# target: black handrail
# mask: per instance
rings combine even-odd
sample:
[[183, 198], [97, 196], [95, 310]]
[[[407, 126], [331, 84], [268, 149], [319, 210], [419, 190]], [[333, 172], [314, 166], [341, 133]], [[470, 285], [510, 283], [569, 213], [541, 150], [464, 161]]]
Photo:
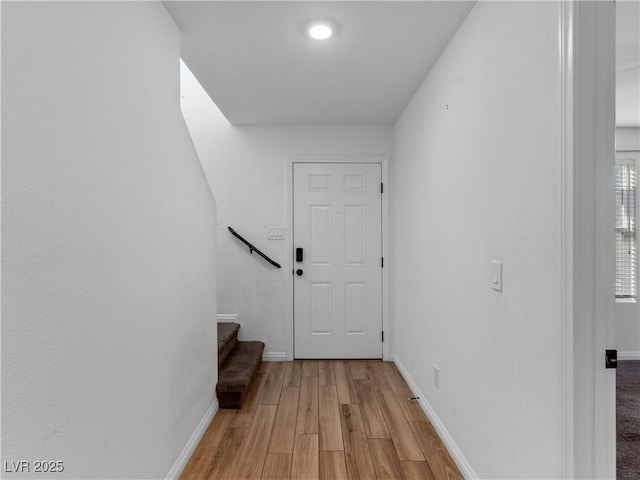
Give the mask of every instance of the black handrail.
[[271, 264], [277, 268], [281, 268], [281, 265], [271, 259], [244, 238], [239, 234], [231, 227], [229, 225], [228, 230], [241, 241], [249, 247], [250, 254], [252, 254], [254, 251]]

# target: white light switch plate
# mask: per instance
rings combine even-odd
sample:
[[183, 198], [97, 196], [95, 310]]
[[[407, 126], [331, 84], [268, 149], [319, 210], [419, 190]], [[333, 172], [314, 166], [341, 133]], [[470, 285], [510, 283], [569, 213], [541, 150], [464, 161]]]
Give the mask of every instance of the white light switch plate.
[[496, 290], [501, 292], [503, 288], [502, 275], [502, 261], [492, 261], [492, 281], [491, 285], [492, 289]]
[[267, 229], [267, 239], [274, 240], [281, 240], [285, 239], [285, 227], [283, 226], [268, 226]]

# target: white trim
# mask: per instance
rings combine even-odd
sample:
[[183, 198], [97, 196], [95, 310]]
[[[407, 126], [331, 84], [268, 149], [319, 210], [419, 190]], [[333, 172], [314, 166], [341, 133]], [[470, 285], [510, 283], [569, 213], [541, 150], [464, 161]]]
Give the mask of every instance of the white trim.
[[[287, 231], [293, 232], [293, 163], [380, 163], [382, 168], [382, 181], [384, 185], [384, 192], [382, 196], [382, 254], [385, 260], [382, 272], [382, 328], [385, 333], [382, 355], [382, 360], [390, 360], [390, 299], [390, 290], [389, 286], [390, 270], [389, 266], [391, 261], [389, 244], [390, 240], [390, 190], [389, 167], [389, 156], [385, 155], [355, 156], [322, 156], [300, 155], [287, 158], [286, 167], [286, 175], [287, 183], [285, 203], [288, 214], [288, 220]], [[287, 275], [287, 300], [290, 307], [287, 313], [287, 328], [286, 333], [288, 349], [287, 360], [294, 360], [294, 329], [293, 306], [294, 302], [293, 293], [293, 275]], [[287, 255], [284, 267], [284, 271], [293, 271], [293, 234], [286, 236], [286, 248], [292, 255]]]
[[570, 1], [561, 11], [563, 33], [562, 84], [563, 117], [562, 134], [563, 146], [562, 218], [563, 243], [562, 254], [563, 376], [562, 380], [563, 474], [566, 478], [615, 478], [615, 371], [604, 368], [604, 350], [615, 348], [614, 289], [615, 278], [614, 249], [614, 228], [613, 205], [615, 74], [615, 9], [613, 0], [595, 2]]
[[391, 354], [389, 357], [395, 364], [414, 396], [418, 397], [418, 402], [426, 415], [437, 432], [446, 448], [463, 475], [465, 479], [473, 480], [479, 478], [469, 463], [464, 456], [462, 452], [431, 405], [427, 402], [426, 398], [422, 393], [416, 383], [410, 375], [402, 362], [396, 354]]
[[389, 173], [389, 157], [384, 157], [382, 164], [382, 180], [384, 184], [384, 189], [382, 201], [382, 255], [385, 260], [382, 275], [383, 333], [384, 331], [383, 352], [383, 360], [390, 360], [391, 330], [390, 325], [391, 311], [390, 307], [391, 301], [390, 290], [390, 272], [392, 259], [390, 253], [390, 209], [391, 179]]
[[262, 358], [263, 361], [270, 361], [274, 362], [283, 361], [287, 361], [288, 357], [287, 352], [264, 352]]
[[619, 351], [617, 356], [618, 360], [640, 360], [640, 351]]
[[165, 480], [177, 480], [185, 467], [195, 449], [215, 415], [219, 408], [217, 397], [211, 404], [198, 424], [186, 444], [182, 451], [165, 477]]
[[574, 2], [559, 2], [560, 13], [559, 30], [561, 86], [561, 246], [561, 362], [561, 419], [562, 423], [561, 440], [561, 465], [563, 478], [573, 478], [574, 474], [574, 317], [573, 301], [574, 293], [574, 146], [573, 134], [574, 130], [573, 103], [574, 98], [573, 43]]
[[231, 322], [235, 322], [239, 314], [217, 314], [217, 322], [226, 323]]

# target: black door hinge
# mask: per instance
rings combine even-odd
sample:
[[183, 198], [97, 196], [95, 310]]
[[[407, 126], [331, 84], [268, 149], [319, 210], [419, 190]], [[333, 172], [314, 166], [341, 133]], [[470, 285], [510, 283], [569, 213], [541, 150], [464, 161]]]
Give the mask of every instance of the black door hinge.
[[380, 184], [381, 194], [385, 193], [384, 192], [383, 183]]
[[381, 257], [381, 268], [384, 268], [384, 257]]
[[381, 331], [381, 339], [383, 343], [384, 341], [384, 331]]
[[617, 350], [606, 350], [605, 355], [605, 367], [608, 368], [617, 368]]

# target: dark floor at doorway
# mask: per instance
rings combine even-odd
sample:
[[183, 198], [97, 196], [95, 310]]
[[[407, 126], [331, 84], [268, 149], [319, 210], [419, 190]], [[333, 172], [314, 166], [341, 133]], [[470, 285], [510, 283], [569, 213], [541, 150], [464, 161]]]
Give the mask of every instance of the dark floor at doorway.
[[617, 451], [617, 480], [636, 480], [640, 478], [640, 361], [632, 360], [630, 361], [619, 361], [617, 369], [616, 401]]

